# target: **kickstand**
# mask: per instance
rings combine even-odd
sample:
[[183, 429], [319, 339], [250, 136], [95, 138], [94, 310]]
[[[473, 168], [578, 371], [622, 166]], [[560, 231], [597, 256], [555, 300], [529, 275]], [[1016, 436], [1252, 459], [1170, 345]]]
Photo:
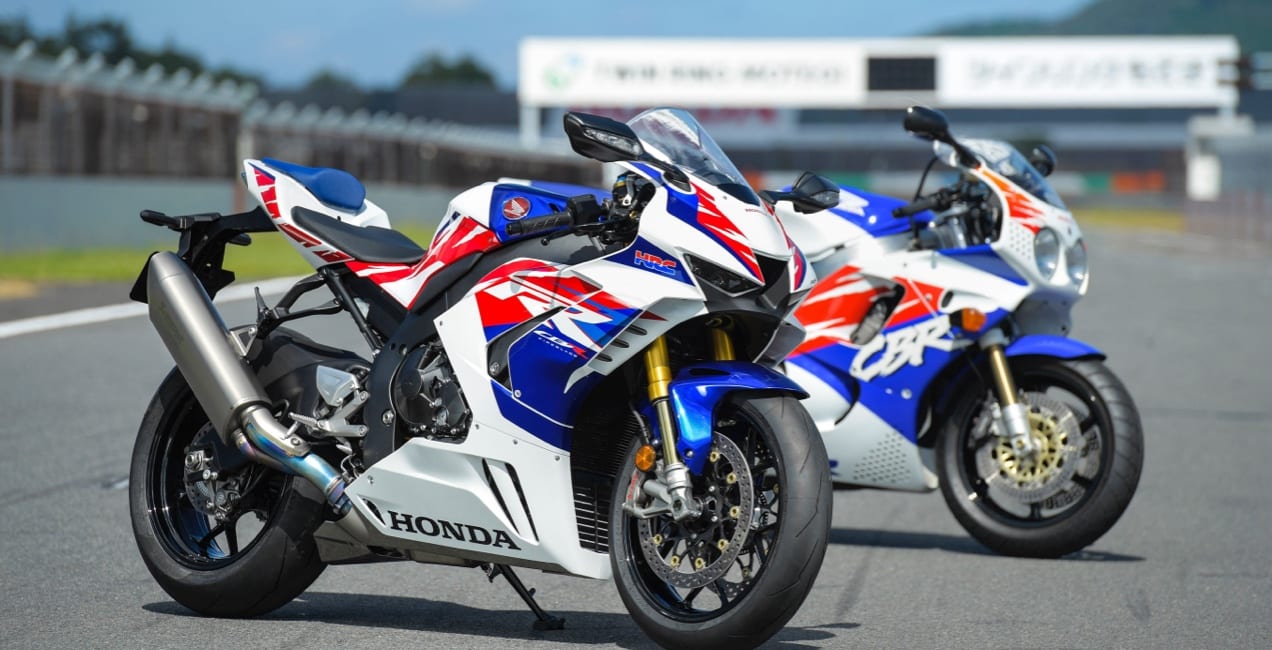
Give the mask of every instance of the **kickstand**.
[[533, 597], [535, 593], [535, 589], [527, 589], [509, 566], [500, 564], [482, 564], [481, 567], [492, 583], [497, 576], [502, 574], [517, 593], [534, 613], [537, 619], [533, 625], [533, 629], [541, 631], [550, 630], [559, 630], [564, 629], [565, 619], [550, 615], [539, 606]]

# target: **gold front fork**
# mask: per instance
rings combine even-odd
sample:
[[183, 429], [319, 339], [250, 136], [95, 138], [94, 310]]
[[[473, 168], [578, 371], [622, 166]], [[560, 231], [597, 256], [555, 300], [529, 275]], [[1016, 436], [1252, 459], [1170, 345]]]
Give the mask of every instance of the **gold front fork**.
[[1032, 437], [1027, 405], [1021, 402], [1002, 343], [995, 342], [985, 347], [999, 400], [999, 409], [1007, 435], [1015, 452], [1026, 458], [1032, 457], [1040, 451], [1040, 445]]
[[665, 336], [659, 336], [646, 351], [644, 358], [648, 379], [648, 396], [657, 413], [660, 428], [665, 464], [670, 465], [679, 462], [674, 440], [675, 424], [669, 397], [669, 387], [672, 377], [668, 350]]
[[1017, 391], [1002, 344], [995, 344], [988, 347], [986, 351], [989, 358], [989, 362], [1001, 406], [1010, 406], [1018, 402]]
[[[679, 462], [675, 441], [675, 422], [669, 397], [669, 387], [672, 377], [668, 349], [665, 336], [659, 336], [645, 352], [644, 360], [648, 379], [648, 395], [651, 403], [655, 408], [659, 420], [665, 464], [671, 465]], [[715, 359], [719, 361], [735, 360], [735, 351], [730, 337], [723, 327], [711, 327], [709, 330]]]
[[716, 361], [730, 361], [735, 359], [735, 351], [730, 336], [723, 326], [710, 328], [714, 354]]

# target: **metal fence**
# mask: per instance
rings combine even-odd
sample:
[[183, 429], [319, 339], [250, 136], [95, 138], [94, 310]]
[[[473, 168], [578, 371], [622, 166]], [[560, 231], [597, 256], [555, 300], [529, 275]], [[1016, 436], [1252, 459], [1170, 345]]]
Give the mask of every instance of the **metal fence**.
[[308, 165], [340, 167], [369, 182], [464, 186], [501, 176], [550, 178], [579, 183], [596, 182], [600, 177], [600, 166], [571, 153], [559, 142], [527, 150], [515, 134], [388, 114], [293, 105], [286, 102], [273, 106], [259, 99], [256, 87], [194, 75], [184, 69], [169, 73], [156, 65], [141, 71], [128, 59], [109, 66], [98, 53], [83, 59], [72, 49], [55, 58], [40, 56], [28, 42], [12, 51], [0, 50], [0, 172], [10, 174], [148, 176], [226, 178], [236, 174], [239, 158], [270, 156]]

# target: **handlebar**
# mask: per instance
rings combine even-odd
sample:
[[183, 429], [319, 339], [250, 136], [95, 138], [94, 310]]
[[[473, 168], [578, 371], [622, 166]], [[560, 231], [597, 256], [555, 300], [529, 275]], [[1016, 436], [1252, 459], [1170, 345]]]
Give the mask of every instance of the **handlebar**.
[[529, 217], [508, 223], [505, 228], [506, 234], [514, 236], [532, 234], [565, 226], [582, 226], [598, 222], [608, 213], [608, 209], [597, 202], [595, 196], [589, 194], [570, 197], [566, 203], [566, 210], [536, 217]]
[[944, 189], [942, 189], [928, 196], [894, 209], [893, 216], [898, 218], [907, 217], [922, 211], [929, 210], [936, 208], [943, 209], [948, 208], [951, 202], [955, 197], [954, 193]]
[[530, 217], [508, 223], [505, 229], [506, 233], [513, 236], [527, 234], [531, 234], [567, 225], [573, 225], [574, 219], [569, 210], [536, 217]]

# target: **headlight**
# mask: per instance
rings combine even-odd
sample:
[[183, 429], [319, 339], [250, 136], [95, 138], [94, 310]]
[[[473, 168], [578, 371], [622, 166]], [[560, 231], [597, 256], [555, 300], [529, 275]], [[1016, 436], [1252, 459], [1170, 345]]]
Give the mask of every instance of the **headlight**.
[[761, 285], [740, 275], [709, 262], [686, 255], [686, 259], [692, 274], [700, 280], [731, 296], [735, 296], [760, 287]]
[[1086, 246], [1084, 241], [1080, 239], [1076, 243], [1067, 249], [1065, 255], [1067, 269], [1070, 279], [1074, 285], [1080, 287], [1086, 279], [1088, 274], [1088, 263]]
[[1051, 278], [1057, 270], [1060, 251], [1060, 244], [1059, 239], [1055, 232], [1047, 228], [1043, 228], [1037, 234], [1034, 241], [1034, 249], [1035, 259], [1039, 272], [1046, 278]]

